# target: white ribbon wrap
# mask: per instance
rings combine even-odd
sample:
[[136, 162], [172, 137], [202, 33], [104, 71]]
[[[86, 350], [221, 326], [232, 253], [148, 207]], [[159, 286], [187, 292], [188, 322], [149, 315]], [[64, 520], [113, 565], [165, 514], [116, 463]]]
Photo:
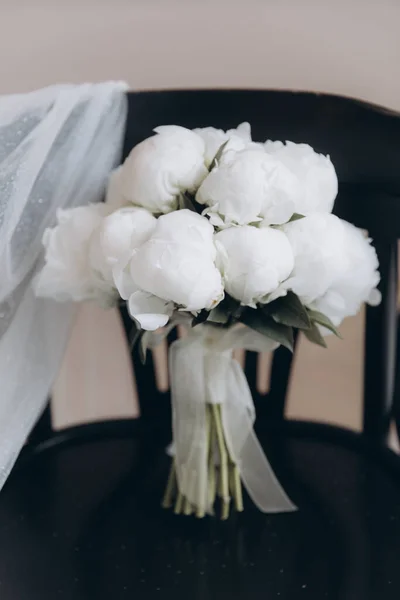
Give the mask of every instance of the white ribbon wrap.
[[252, 500], [260, 510], [267, 513], [286, 512], [297, 510], [280, 485], [266, 457], [254, 432], [255, 411], [252, 396], [244, 373], [238, 362], [232, 358], [232, 351], [237, 348], [260, 352], [275, 350], [277, 344], [244, 326], [225, 330], [201, 325], [189, 330], [188, 336], [171, 344], [169, 358], [173, 419], [173, 449], [179, 489], [188, 500], [205, 511], [212, 512], [212, 508], [208, 504], [207, 482], [208, 464], [206, 403], [221, 404], [223, 429], [231, 458], [238, 466], [241, 478]]

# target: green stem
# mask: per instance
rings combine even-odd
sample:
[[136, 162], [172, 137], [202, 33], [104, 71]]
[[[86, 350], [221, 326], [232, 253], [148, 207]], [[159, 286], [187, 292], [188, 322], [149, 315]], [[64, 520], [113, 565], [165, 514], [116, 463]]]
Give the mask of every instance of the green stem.
[[[188, 515], [195, 513], [197, 518], [203, 518], [205, 514], [204, 498], [207, 498], [208, 505], [212, 507], [215, 502], [217, 490], [221, 498], [221, 520], [228, 519], [230, 506], [230, 493], [233, 499], [236, 510], [241, 513], [244, 509], [241, 479], [238, 467], [233, 461], [226, 443], [222, 421], [222, 410], [220, 405], [206, 404], [206, 429], [207, 479], [205, 483], [208, 489], [202, 489], [198, 504], [196, 507], [179, 491], [176, 474], [175, 459], [172, 463], [162, 503], [163, 508], [172, 508], [175, 499], [174, 513]], [[220, 461], [220, 466], [218, 476], [215, 464], [215, 445], [217, 445]]]
[[222, 508], [221, 519], [226, 520], [229, 515], [229, 505], [230, 501], [229, 492], [229, 483], [228, 460], [228, 453], [226, 447], [221, 416], [221, 409], [220, 405], [212, 404], [212, 412], [214, 419], [216, 435], [220, 458], [220, 493], [222, 501]]
[[241, 481], [239, 470], [235, 463], [231, 463], [232, 482], [233, 494], [235, 505], [236, 510], [239, 512], [243, 512], [244, 509], [243, 502], [242, 486]]
[[[207, 404], [206, 407], [206, 453], [207, 457], [209, 456], [211, 431], [211, 416], [209, 410], [207, 410]], [[198, 502], [196, 509], [196, 518], [203, 518], [205, 515], [205, 506], [203, 505], [204, 499], [208, 499], [208, 494], [206, 489], [201, 490], [201, 502]], [[205, 483], [206, 487], [208, 484], [208, 475]]]
[[174, 512], [176, 514], [181, 514], [183, 506], [183, 501], [184, 499], [182, 494], [179, 490], [178, 493], [175, 505]]
[[209, 444], [208, 465], [208, 498], [210, 506], [213, 506], [215, 502], [216, 492], [216, 472], [214, 452], [215, 446], [215, 438], [216, 434], [215, 430], [215, 426], [213, 418], [211, 406], [207, 403], [207, 410], [209, 414], [210, 428]]
[[191, 515], [193, 511], [192, 506], [188, 499], [185, 496], [183, 506], [183, 514], [187, 516]]
[[239, 468], [232, 458], [232, 457], [227, 446], [228, 455], [229, 459], [229, 483], [231, 494], [234, 500], [235, 508], [238, 512], [243, 512], [244, 508], [243, 503], [243, 499], [242, 486]]
[[175, 460], [173, 458], [166, 487], [162, 503], [162, 507], [167, 509], [173, 507], [173, 498], [175, 494], [176, 488]]

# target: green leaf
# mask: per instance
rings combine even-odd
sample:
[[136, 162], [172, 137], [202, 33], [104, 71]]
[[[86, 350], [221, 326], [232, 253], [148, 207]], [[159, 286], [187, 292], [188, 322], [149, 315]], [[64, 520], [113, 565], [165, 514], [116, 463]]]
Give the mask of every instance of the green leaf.
[[322, 313], [314, 310], [308, 309], [308, 314], [312, 322], [316, 323], [328, 329], [338, 337], [342, 340], [342, 337], [337, 329], [330, 319]]
[[305, 218], [305, 215], [304, 215], [297, 213], [293, 213], [292, 217], [290, 218], [288, 222], [292, 222]]
[[227, 324], [230, 318], [230, 315], [220, 304], [210, 311], [207, 321], [213, 323], [221, 324], [223, 325]]
[[241, 322], [270, 339], [279, 343], [293, 352], [293, 344], [294, 344], [292, 327], [278, 323], [271, 317], [267, 315], [260, 309], [247, 309], [243, 314], [241, 318]]
[[209, 315], [209, 311], [208, 311], [204, 309], [203, 308], [193, 320], [192, 323], [192, 327], [196, 327], [195, 326], [205, 322], [206, 321], [207, 321]]
[[327, 345], [316, 323], [312, 323], [311, 328], [303, 331], [304, 334], [309, 341], [325, 348], [327, 347]]
[[139, 357], [142, 365], [145, 365], [147, 356], [147, 348], [146, 339], [144, 335], [143, 335], [140, 340], [140, 344], [138, 349], [139, 353]]
[[221, 308], [226, 311], [235, 318], [238, 319], [245, 308], [240, 304], [240, 301], [226, 294], [223, 300], [220, 304]]
[[197, 212], [196, 208], [191, 197], [190, 197], [188, 193], [183, 193], [179, 198], [179, 209], [188, 209], [194, 212]]
[[218, 164], [222, 157], [223, 152], [226, 146], [230, 140], [228, 139], [220, 146], [212, 161], [211, 162], [209, 169], [210, 173], [212, 171], [214, 167]]
[[278, 323], [300, 329], [309, 329], [311, 326], [311, 322], [307, 311], [299, 299], [297, 295], [292, 292], [288, 292], [286, 296], [280, 298], [269, 304], [264, 306], [262, 310], [268, 314]]
[[217, 309], [219, 313], [221, 312], [225, 313], [228, 317], [232, 317], [237, 320], [240, 316], [244, 308], [240, 303], [241, 302], [237, 300], [225, 293], [224, 299], [220, 302], [216, 308], [212, 310], [210, 314]]

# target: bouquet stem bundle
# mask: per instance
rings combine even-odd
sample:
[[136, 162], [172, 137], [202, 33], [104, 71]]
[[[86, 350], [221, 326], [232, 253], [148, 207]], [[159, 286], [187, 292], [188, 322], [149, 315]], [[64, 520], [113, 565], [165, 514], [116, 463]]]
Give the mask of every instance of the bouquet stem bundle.
[[[218, 498], [220, 499], [220, 518], [225, 521], [229, 516], [232, 497], [235, 509], [239, 512], [243, 512], [243, 500], [242, 487], [238, 465], [232, 459], [225, 438], [223, 427], [221, 411], [221, 405], [215, 404], [206, 404], [207, 445], [208, 463], [207, 491], [208, 505], [213, 508]], [[169, 509], [173, 508], [175, 514], [194, 515], [198, 518], [203, 518], [206, 513], [205, 508], [201, 506], [201, 500], [197, 505], [193, 504], [180, 492], [176, 473], [175, 460], [173, 460], [162, 504], [163, 508]], [[204, 498], [204, 490], [200, 490], [200, 496]]]

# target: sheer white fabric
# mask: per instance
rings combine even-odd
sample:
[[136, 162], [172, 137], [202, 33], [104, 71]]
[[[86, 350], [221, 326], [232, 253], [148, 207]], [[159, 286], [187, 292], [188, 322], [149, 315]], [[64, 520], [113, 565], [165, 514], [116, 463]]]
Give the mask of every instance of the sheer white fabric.
[[86, 84], [79, 86], [56, 86], [28, 94], [0, 97], [0, 489], [4, 483], [29, 433], [43, 409], [63, 355], [74, 311], [73, 306], [35, 297], [32, 288], [32, 279], [40, 263], [42, 252], [41, 241], [45, 228], [54, 224], [57, 209], [101, 201], [109, 172], [119, 161], [127, 112], [126, 85], [119, 81], [100, 84]]

